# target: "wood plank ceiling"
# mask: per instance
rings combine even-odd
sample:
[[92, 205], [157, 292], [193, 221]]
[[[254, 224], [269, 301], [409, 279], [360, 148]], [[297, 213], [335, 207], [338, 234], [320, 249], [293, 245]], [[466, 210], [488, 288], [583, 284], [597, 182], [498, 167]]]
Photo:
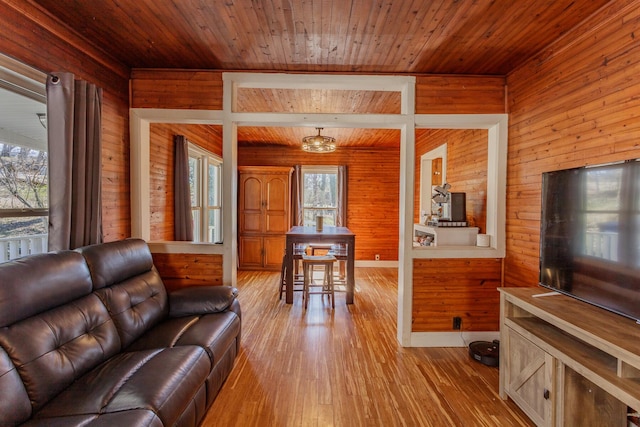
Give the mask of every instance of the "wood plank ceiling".
[[[69, 25], [106, 53], [131, 68], [214, 69], [240, 71], [352, 73], [505, 75], [523, 63], [611, 0], [308, 0], [121, 0], [87, 1], [32, 0], [53, 15]], [[254, 111], [356, 112], [375, 100], [390, 109], [397, 108], [397, 100], [384, 100], [384, 95], [343, 92], [341, 100], [336, 100], [336, 94], [318, 93], [297, 94], [269, 93], [246, 93], [245, 108]], [[246, 128], [239, 135], [239, 140], [249, 143], [299, 143], [300, 136], [315, 133], [314, 129], [287, 130], [285, 135], [275, 129], [270, 132]], [[378, 137], [371, 134], [344, 138], [344, 130], [328, 129], [324, 133], [366, 144], [399, 139], [394, 131]], [[301, 105], [292, 99], [313, 101], [313, 105]]]

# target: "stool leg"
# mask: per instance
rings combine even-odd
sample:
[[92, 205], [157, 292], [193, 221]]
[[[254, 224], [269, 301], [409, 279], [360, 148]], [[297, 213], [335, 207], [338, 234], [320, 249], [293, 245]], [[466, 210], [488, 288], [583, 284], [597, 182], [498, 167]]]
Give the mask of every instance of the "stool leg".
[[331, 301], [332, 305], [332, 308], [335, 309], [335, 295], [333, 279], [333, 264], [329, 264], [328, 284], [329, 288]]
[[304, 306], [305, 310], [307, 309], [309, 298], [309, 276], [310, 270], [312, 274], [312, 270], [310, 269], [308, 264], [303, 265], [303, 288]]

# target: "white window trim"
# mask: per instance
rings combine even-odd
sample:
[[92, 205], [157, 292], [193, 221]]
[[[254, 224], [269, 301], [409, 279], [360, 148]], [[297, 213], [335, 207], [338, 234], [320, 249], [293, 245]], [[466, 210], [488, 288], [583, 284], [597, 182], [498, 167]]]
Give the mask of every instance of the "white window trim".
[[[199, 195], [198, 205], [200, 211], [198, 229], [201, 231], [199, 236], [194, 235], [194, 239], [198, 242], [207, 243], [220, 243], [224, 237], [221, 231], [220, 236], [220, 242], [208, 242], [208, 212], [211, 208], [208, 204], [208, 167], [212, 164], [216, 166], [222, 166], [223, 160], [221, 157], [201, 147], [190, 141], [187, 141], [188, 145], [188, 152], [189, 158], [196, 158], [199, 163], [200, 172], [198, 177]], [[217, 207], [221, 210], [220, 219], [220, 227], [222, 227], [222, 198], [221, 194], [222, 188], [222, 171], [220, 170], [217, 190], [221, 204]]]

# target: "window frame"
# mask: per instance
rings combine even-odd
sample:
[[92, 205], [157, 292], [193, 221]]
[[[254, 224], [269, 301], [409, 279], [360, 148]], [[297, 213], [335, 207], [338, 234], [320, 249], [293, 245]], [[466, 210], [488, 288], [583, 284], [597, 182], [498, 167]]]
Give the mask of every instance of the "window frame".
[[[42, 106], [34, 109], [29, 108], [25, 113], [31, 119], [31, 111], [36, 110], [33, 119], [34, 125], [42, 132], [41, 125], [46, 128], [45, 123], [37, 123], [39, 113], [46, 113], [46, 75], [37, 70], [10, 57], [0, 54], [0, 88], [16, 96], [23, 97]], [[47, 196], [46, 207], [18, 207], [0, 208], [0, 219], [4, 221], [19, 218], [41, 218], [44, 222], [44, 232], [39, 234], [17, 234], [15, 229], [9, 231], [9, 236], [0, 238], [0, 262], [27, 255], [45, 252], [48, 250], [48, 237], [49, 231], [46, 225], [49, 214], [49, 201]], [[21, 133], [14, 133], [10, 130], [3, 135], [1, 143], [30, 150], [35, 150], [46, 153], [46, 186], [50, 184], [50, 178], [48, 165], [49, 159], [48, 147], [45, 130], [45, 140], [41, 143], [28, 137], [23, 137]]]
[[[193, 205], [193, 192], [190, 187], [191, 210], [194, 223], [194, 242], [201, 243], [212, 243], [219, 244], [223, 242], [222, 225], [222, 173], [223, 159], [219, 156], [205, 149], [188, 140], [188, 154], [189, 160], [195, 159], [198, 168], [196, 180], [197, 189], [195, 197], [197, 204]], [[215, 166], [217, 171], [215, 199], [219, 203], [215, 205], [209, 205], [209, 166]], [[215, 234], [211, 235], [211, 230], [209, 230], [208, 219], [212, 211], [218, 213], [217, 218], [216, 225], [214, 226]]]
[[[329, 211], [333, 211], [334, 224], [337, 224], [340, 200], [339, 193], [339, 165], [306, 165], [301, 167], [302, 197], [302, 204], [301, 208], [303, 225], [310, 226], [315, 226], [315, 222], [306, 224], [305, 222], [306, 212], [310, 211], [315, 212], [319, 211], [324, 212]], [[335, 185], [336, 203], [335, 207], [307, 207], [305, 204], [305, 196], [306, 190], [305, 181], [305, 176], [307, 173], [312, 174], [331, 174], [335, 175]], [[317, 217], [313, 214], [313, 218]]]

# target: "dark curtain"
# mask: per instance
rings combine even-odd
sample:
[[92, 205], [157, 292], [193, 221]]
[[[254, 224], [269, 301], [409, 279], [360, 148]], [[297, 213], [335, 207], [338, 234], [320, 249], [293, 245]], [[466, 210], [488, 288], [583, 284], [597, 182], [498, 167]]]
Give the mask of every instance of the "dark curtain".
[[347, 227], [347, 181], [348, 183], [347, 174], [347, 166], [343, 165], [338, 166], [337, 186], [338, 194], [338, 207], [336, 217], [336, 226], [343, 227]]
[[193, 220], [191, 208], [189, 177], [189, 165], [188, 142], [184, 135], [174, 135], [175, 154], [174, 159], [174, 237], [175, 241], [193, 241]]
[[103, 242], [101, 210], [101, 124], [102, 90], [94, 85], [82, 80], [75, 80], [72, 73], [55, 73], [48, 76], [46, 85], [47, 97], [47, 123], [49, 159], [49, 229], [48, 244], [49, 250], [70, 249]]
[[295, 226], [299, 226], [303, 225], [303, 184], [302, 167], [299, 165], [295, 165], [292, 178], [292, 210], [293, 220], [292, 224]]

